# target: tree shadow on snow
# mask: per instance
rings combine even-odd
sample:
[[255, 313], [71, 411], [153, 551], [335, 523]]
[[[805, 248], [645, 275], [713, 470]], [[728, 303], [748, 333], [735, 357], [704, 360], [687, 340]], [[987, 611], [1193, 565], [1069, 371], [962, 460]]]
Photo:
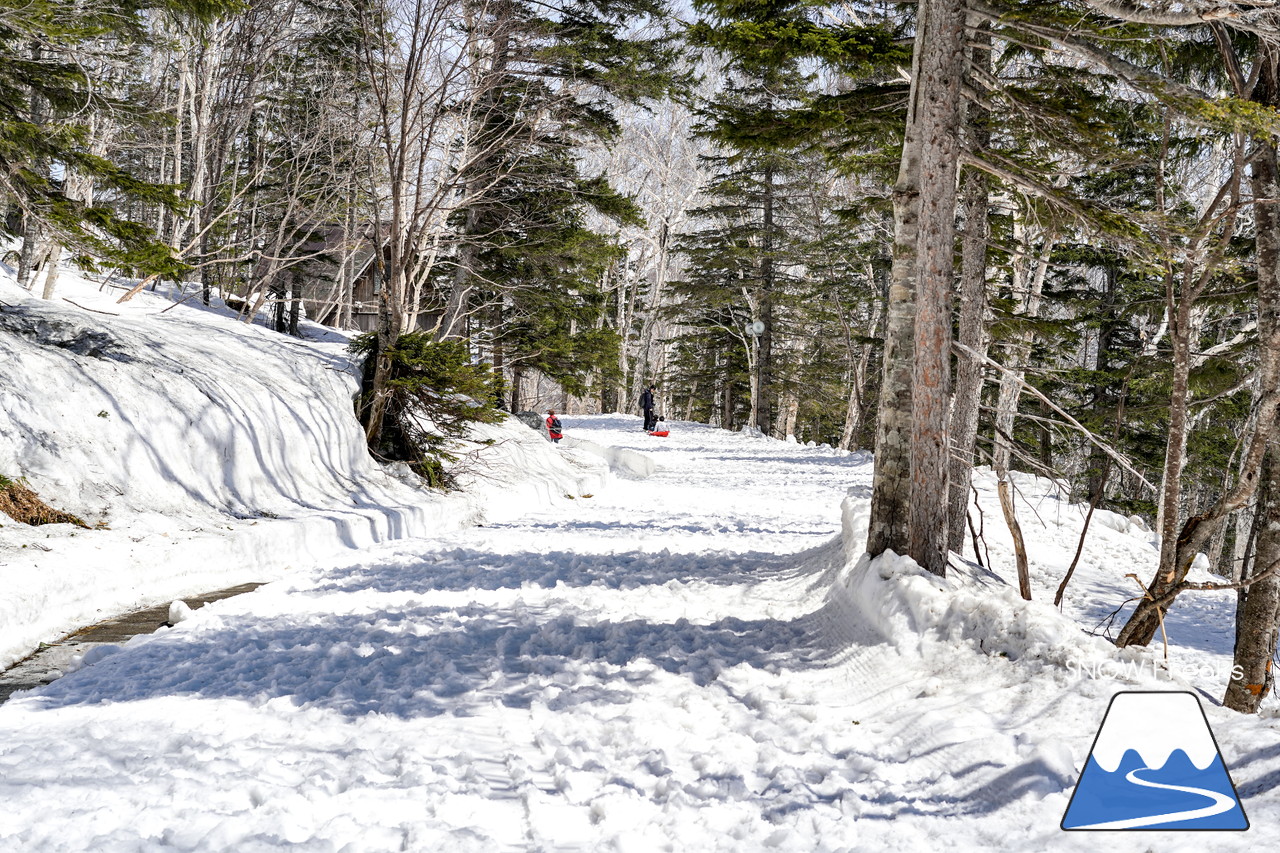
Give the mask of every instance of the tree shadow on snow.
[[570, 587], [598, 586], [609, 589], [628, 590], [672, 582], [701, 582], [716, 585], [757, 584], [764, 580], [797, 577], [796, 556], [764, 553], [706, 553], [628, 552], [585, 555], [568, 551], [499, 553], [459, 548], [433, 554], [408, 564], [389, 563], [368, 568], [344, 568], [338, 578], [318, 584], [314, 595], [371, 590], [382, 593], [517, 589], [527, 585], [548, 589], [560, 584]]
[[793, 621], [724, 619], [706, 626], [689, 622], [657, 623], [640, 620], [584, 625], [570, 616], [546, 614], [525, 606], [496, 613], [487, 608], [411, 608], [358, 615], [278, 617], [270, 621], [225, 618], [219, 629], [158, 635], [125, 654], [116, 654], [48, 686], [33, 700], [46, 709], [177, 696], [242, 699], [256, 704], [285, 697], [300, 707], [329, 709], [351, 717], [377, 713], [406, 718], [470, 714], [495, 704], [524, 708], [538, 700], [554, 711], [584, 703], [626, 703], [640, 687], [668, 673], [685, 676], [699, 686], [709, 686], [725, 669], [744, 664], [767, 672], [823, 666], [844, 649], [807, 617]]

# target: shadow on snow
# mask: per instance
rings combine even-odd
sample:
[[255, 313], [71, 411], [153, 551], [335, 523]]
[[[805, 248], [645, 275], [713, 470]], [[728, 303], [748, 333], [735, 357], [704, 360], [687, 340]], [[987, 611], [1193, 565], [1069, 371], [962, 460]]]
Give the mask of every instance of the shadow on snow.
[[709, 686], [725, 669], [743, 664], [770, 672], [824, 665], [842, 652], [808, 617], [793, 621], [724, 619], [711, 624], [634, 621], [591, 624], [521, 606], [497, 613], [474, 605], [466, 608], [415, 607], [356, 615], [334, 615], [278, 618], [270, 622], [225, 618], [217, 629], [161, 635], [123, 655], [114, 655], [48, 687], [34, 700], [45, 709], [176, 696], [242, 699], [256, 704], [284, 697], [301, 707], [329, 709], [351, 717], [378, 713], [404, 718], [470, 714], [496, 703], [524, 709], [538, 699], [553, 711], [582, 703], [626, 703], [638, 688], [668, 673], [685, 676], [699, 686]]
[[675, 554], [667, 552], [628, 552], [585, 555], [568, 551], [503, 553], [459, 548], [434, 554], [413, 562], [343, 570], [341, 576], [316, 586], [316, 593], [376, 591], [381, 593], [516, 589], [526, 586], [550, 588], [560, 584], [570, 587], [598, 586], [610, 589], [629, 590], [672, 582], [700, 582], [718, 585], [757, 584], [765, 580], [796, 577], [795, 555], [781, 555], [757, 552]]

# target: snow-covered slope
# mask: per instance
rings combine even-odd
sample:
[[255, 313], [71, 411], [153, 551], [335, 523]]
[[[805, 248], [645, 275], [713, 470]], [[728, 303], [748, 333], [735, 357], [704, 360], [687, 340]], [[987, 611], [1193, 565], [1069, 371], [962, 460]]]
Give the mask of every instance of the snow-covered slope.
[[[105, 529], [86, 531], [59, 524], [29, 529], [0, 515], [0, 667], [42, 642], [115, 612], [252, 580], [265, 580], [370, 543], [457, 527], [475, 521], [491, 491], [517, 507], [599, 487], [605, 467], [593, 458], [569, 460], [531, 430], [513, 421], [486, 428], [483, 436], [496, 444], [469, 450], [468, 463], [475, 474], [468, 495], [445, 498], [397, 480], [370, 458], [351, 408], [357, 384], [343, 336], [310, 324], [305, 342], [237, 321], [227, 309], [205, 308], [172, 292], [143, 293], [124, 305], [115, 304], [116, 293], [66, 270], [61, 278], [59, 298], [46, 303], [16, 286], [8, 269], [0, 270], [0, 475], [25, 478], [46, 501]], [[487, 468], [516, 473], [492, 484], [483, 477]]]

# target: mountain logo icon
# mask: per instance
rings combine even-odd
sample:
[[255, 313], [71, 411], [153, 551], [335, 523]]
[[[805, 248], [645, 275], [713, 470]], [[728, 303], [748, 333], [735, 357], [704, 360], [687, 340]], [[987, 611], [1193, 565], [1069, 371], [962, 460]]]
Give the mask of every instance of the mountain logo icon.
[[1060, 826], [1065, 830], [1177, 829], [1198, 830], [1248, 830], [1249, 824], [1197, 696], [1188, 692], [1121, 692], [1113, 696]]

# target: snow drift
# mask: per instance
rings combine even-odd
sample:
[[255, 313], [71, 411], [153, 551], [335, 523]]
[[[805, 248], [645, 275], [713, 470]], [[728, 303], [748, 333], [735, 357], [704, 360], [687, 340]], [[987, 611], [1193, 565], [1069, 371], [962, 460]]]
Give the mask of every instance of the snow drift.
[[974, 568], [958, 571], [953, 568], [945, 579], [927, 572], [912, 559], [890, 551], [873, 559], [864, 554], [870, 505], [866, 500], [851, 495], [842, 502], [842, 540], [846, 565], [830, 594], [887, 642], [907, 654], [927, 654], [930, 646], [967, 646], [986, 655], [997, 655], [1014, 661], [1027, 657], [1062, 666], [1098, 660], [1129, 659], [1146, 651], [1122, 652], [1101, 638], [1086, 635], [1078, 624], [1044, 601], [1024, 601], [1014, 587], [995, 574]]
[[656, 469], [655, 463], [651, 457], [637, 451], [625, 448], [606, 446], [588, 440], [571, 437], [565, 437], [560, 444], [571, 449], [585, 452], [605, 460], [612, 472], [631, 479], [644, 479], [653, 475]]

